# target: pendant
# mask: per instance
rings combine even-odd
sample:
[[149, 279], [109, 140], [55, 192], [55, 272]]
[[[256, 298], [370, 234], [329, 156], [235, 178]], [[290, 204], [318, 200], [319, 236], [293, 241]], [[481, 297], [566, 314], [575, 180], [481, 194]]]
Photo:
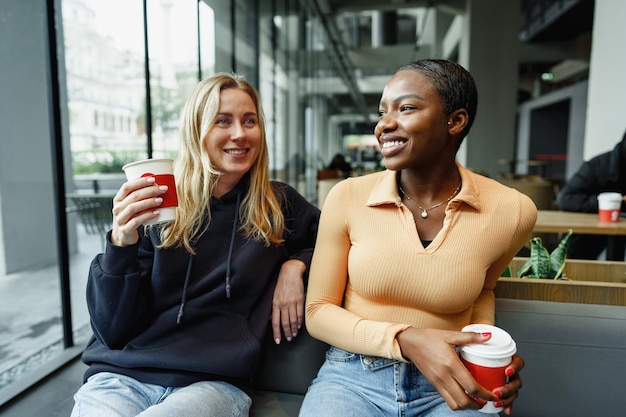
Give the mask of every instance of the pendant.
[[421, 212], [421, 216], [424, 220], [425, 219], [428, 217], [427, 211], [423, 209], [422, 214]]

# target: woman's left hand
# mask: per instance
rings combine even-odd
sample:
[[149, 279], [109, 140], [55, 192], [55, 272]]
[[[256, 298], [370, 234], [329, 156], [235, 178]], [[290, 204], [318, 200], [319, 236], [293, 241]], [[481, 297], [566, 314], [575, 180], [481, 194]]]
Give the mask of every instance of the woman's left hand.
[[508, 381], [504, 386], [494, 389], [493, 392], [499, 397], [504, 409], [504, 414], [511, 415], [513, 402], [518, 396], [522, 385], [522, 381], [519, 374], [525, 364], [523, 359], [517, 354], [513, 356], [513, 360], [510, 366], [505, 369], [505, 373]]
[[303, 323], [304, 315], [304, 289], [303, 276], [307, 266], [301, 261], [296, 259], [292, 259], [283, 263], [280, 270], [273, 297], [271, 317], [274, 341], [279, 344], [281, 340], [281, 327], [288, 342], [294, 337], [296, 337]]

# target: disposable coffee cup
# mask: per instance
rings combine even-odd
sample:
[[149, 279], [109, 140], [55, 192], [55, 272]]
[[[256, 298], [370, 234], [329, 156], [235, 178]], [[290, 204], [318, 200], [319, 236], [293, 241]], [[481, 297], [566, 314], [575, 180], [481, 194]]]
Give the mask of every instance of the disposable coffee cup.
[[599, 222], [618, 222], [620, 217], [620, 213], [622, 200], [622, 196], [620, 193], [612, 192], [605, 192], [599, 194], [597, 198], [598, 200], [598, 206]]
[[125, 173], [128, 180], [131, 180], [144, 177], [154, 177], [157, 185], [167, 185], [169, 190], [162, 196], [163, 202], [159, 209], [159, 216], [146, 223], [148, 225], [176, 220], [176, 208], [178, 204], [175, 181], [173, 173], [173, 159], [147, 159], [126, 164], [122, 168]]
[[[462, 331], [467, 332], [475, 332], [479, 333], [490, 332], [492, 336], [487, 342], [478, 344], [472, 344], [461, 346], [460, 353], [461, 360], [477, 382], [486, 389], [491, 390], [505, 385], [506, 381], [505, 369], [511, 364], [513, 355], [517, 352], [515, 340], [504, 330], [498, 327], [484, 324], [471, 324], [463, 328]], [[489, 401], [479, 411], [486, 413], [497, 413], [503, 410], [503, 407], [495, 407], [493, 401]]]

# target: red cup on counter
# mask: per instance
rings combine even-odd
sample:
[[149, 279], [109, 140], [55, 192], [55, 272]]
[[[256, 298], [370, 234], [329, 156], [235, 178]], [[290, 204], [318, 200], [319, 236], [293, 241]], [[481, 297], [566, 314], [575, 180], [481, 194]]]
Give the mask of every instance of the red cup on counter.
[[609, 223], [618, 222], [620, 218], [621, 204], [623, 200], [622, 194], [614, 192], [605, 192], [599, 194], [597, 198], [598, 200], [598, 206], [599, 222], [607, 222]]

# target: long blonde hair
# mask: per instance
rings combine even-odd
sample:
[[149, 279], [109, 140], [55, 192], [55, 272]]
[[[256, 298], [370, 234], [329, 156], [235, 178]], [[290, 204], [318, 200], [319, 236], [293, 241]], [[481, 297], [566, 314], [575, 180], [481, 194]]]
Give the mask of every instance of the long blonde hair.
[[180, 127], [180, 151], [174, 163], [174, 172], [179, 203], [175, 221], [161, 229], [161, 248], [176, 247], [184, 247], [191, 253], [195, 254], [192, 242], [203, 234], [210, 222], [210, 198], [221, 174], [212, 163], [204, 145], [204, 140], [213, 127], [220, 105], [220, 92], [226, 89], [237, 88], [246, 93], [252, 98], [257, 112], [261, 134], [261, 148], [258, 156], [250, 169], [250, 187], [240, 206], [239, 213], [239, 221], [246, 237], [262, 241], [266, 246], [282, 243], [285, 224], [279, 199], [270, 182], [269, 173], [269, 158], [263, 113], [259, 93], [242, 76], [235, 74], [219, 73], [199, 82], [183, 108]]

